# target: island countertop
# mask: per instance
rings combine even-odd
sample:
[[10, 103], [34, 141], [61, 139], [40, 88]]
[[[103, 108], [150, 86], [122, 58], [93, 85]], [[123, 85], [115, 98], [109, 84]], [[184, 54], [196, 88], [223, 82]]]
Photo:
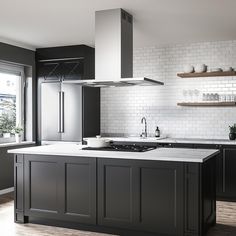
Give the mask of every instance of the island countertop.
[[172, 138], [162, 137], [158, 138], [154, 137], [149, 137], [145, 138], [135, 137], [129, 136], [131, 137], [111, 137], [107, 136], [109, 137], [104, 137], [116, 142], [124, 142], [151, 143], [157, 143], [161, 144], [166, 143], [176, 143], [196, 144], [206, 144], [225, 145], [236, 145], [236, 141], [235, 140], [219, 139], [207, 139], [187, 138]]
[[83, 147], [87, 147], [86, 145], [68, 144], [55, 144], [53, 145], [49, 145], [32, 147], [16, 149], [8, 150], [8, 153], [23, 154], [43, 155], [64, 156], [92, 157], [103, 158], [129, 159], [144, 160], [168, 161], [185, 162], [189, 162], [202, 163], [212, 157], [219, 153], [219, 150], [215, 149], [195, 149], [173, 148], [157, 148], [157, 149], [145, 152], [132, 152], [110, 151], [100, 151], [86, 150], [82, 150]]

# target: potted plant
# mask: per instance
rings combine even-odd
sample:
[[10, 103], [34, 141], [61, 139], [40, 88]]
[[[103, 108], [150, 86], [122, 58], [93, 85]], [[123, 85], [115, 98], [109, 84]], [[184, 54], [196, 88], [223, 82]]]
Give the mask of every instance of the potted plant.
[[234, 126], [229, 126], [229, 139], [231, 140], [235, 140], [236, 138], [236, 124], [232, 125]]
[[15, 139], [17, 143], [21, 143], [22, 141], [22, 133], [24, 129], [20, 126], [19, 125], [13, 128], [13, 132], [15, 135]]
[[11, 132], [14, 125], [14, 121], [10, 115], [6, 113], [3, 113], [0, 117], [0, 128], [1, 134], [2, 134], [4, 138], [10, 138]]

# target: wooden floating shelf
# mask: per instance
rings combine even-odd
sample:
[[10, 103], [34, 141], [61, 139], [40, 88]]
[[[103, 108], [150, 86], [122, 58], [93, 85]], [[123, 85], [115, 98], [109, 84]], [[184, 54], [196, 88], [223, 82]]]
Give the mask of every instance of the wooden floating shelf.
[[204, 107], [209, 106], [207, 107], [212, 106], [236, 106], [236, 102], [184, 102], [180, 103], [177, 103], [178, 106], [204, 106], [202, 107], [206, 106]]
[[215, 77], [232, 76], [236, 76], [236, 71], [224, 71], [220, 72], [212, 72], [196, 73], [178, 73], [177, 76], [183, 78], [189, 78], [206, 77]]

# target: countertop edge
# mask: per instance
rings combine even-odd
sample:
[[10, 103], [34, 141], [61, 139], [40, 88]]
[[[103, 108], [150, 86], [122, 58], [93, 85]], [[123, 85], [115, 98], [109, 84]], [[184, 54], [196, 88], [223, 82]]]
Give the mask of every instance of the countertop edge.
[[[24, 149], [18, 149], [8, 150], [8, 153], [20, 154], [31, 155], [38, 155], [59, 156], [69, 156], [80, 157], [95, 158], [116, 159], [136, 160], [151, 161], [160, 161], [181, 162], [185, 162], [202, 163], [208, 160], [219, 153], [219, 150], [215, 149], [211, 149], [212, 153], [208, 155], [205, 157], [196, 158], [176, 157], [161, 156], [161, 157], [141, 157], [125, 156], [106, 156], [98, 155], [97, 153], [91, 154], [91, 152], [86, 152], [82, 154], [81, 153], [65, 152], [62, 153], [58, 151], [46, 151], [40, 150], [42, 151], [36, 150], [35, 151], [29, 150], [27, 152], [26, 148], [22, 148]], [[176, 148], [176, 150], [181, 150], [178, 148]]]
[[15, 143], [17, 142], [11, 143], [2, 143], [0, 144], [0, 148], [7, 147], [21, 146], [35, 144], [37, 143], [34, 141], [23, 141], [20, 143]]

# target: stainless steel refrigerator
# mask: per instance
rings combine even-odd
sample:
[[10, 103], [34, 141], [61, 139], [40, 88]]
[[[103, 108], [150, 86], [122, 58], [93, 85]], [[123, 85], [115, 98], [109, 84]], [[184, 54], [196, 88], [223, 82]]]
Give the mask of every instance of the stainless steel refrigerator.
[[78, 85], [74, 84], [65, 84], [58, 82], [46, 82], [41, 84], [41, 141], [47, 143], [45, 142], [51, 141], [78, 142], [82, 141], [82, 87]]

